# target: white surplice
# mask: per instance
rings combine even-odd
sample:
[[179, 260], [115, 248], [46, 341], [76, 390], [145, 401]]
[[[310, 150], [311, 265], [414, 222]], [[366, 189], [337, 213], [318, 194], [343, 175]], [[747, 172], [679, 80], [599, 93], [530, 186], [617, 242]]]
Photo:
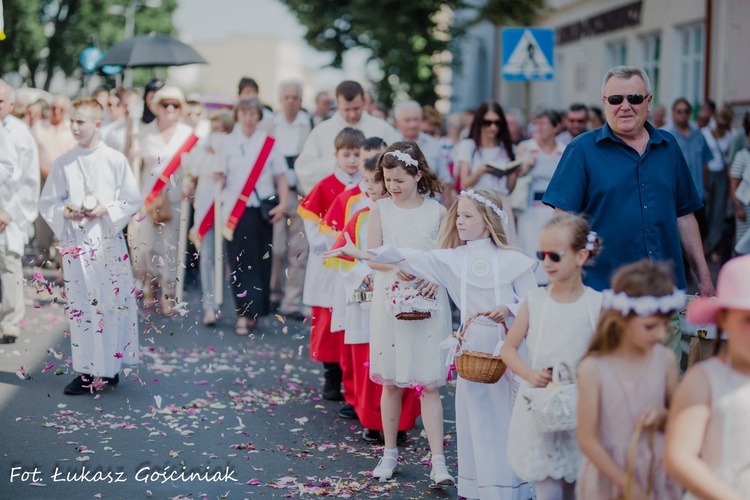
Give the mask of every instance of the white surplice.
[[[461, 311], [462, 322], [478, 312], [488, 311], [500, 304], [507, 306], [514, 317], [526, 296], [537, 287], [533, 272], [534, 261], [517, 251], [499, 248], [488, 238], [469, 242], [457, 248], [426, 251], [394, 247], [389, 245], [370, 251], [377, 254], [373, 262], [395, 265], [409, 273], [445, 287], [452, 299]], [[493, 500], [525, 500], [532, 497], [531, 485], [517, 477], [507, 463], [506, 450], [509, 426], [516, 387], [509, 369], [495, 385], [471, 382], [459, 377], [456, 390], [456, 421], [458, 441], [458, 495], [470, 499]], [[466, 333], [464, 349], [492, 353], [505, 336], [503, 329], [487, 318], [480, 317], [472, 322]], [[525, 359], [526, 351], [524, 342], [519, 352]], [[510, 328], [512, 317], [505, 322]]]
[[[141, 195], [125, 156], [100, 142], [96, 147], [88, 149], [77, 147], [56, 160], [40, 197], [39, 210], [60, 241], [67, 299], [67, 311], [70, 322], [73, 368], [76, 372], [105, 377], [113, 377], [120, 369], [122, 364], [137, 364], [139, 355], [138, 336], [138, 320], [132, 270], [122, 230], [142, 203]], [[106, 214], [93, 220], [71, 221], [63, 217], [65, 206], [80, 207], [86, 195], [92, 195], [108, 209]]]

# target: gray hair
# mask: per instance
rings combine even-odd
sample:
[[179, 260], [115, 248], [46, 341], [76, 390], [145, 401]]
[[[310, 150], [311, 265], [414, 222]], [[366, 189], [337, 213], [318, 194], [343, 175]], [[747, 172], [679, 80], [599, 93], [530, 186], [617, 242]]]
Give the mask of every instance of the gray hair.
[[608, 71], [605, 75], [602, 82], [601, 91], [602, 97], [604, 95], [606, 83], [612, 78], [629, 79], [634, 76], [639, 77], [645, 85], [647, 94], [651, 94], [652, 90], [650, 80], [645, 70], [639, 67], [627, 66], [616, 66]]
[[285, 87], [295, 87], [301, 100], [303, 94], [303, 85], [301, 81], [297, 79], [286, 79], [278, 83], [277, 90], [278, 94], [281, 95]]
[[424, 118], [423, 108], [414, 100], [410, 100], [397, 103], [394, 108], [394, 116], [397, 121], [401, 117], [401, 112], [410, 109], [418, 110], [420, 118]]
[[263, 107], [261, 103], [258, 99], [252, 98], [244, 98], [239, 101], [235, 106], [234, 111], [234, 118], [237, 122], [238, 112], [243, 109], [255, 109], [259, 116], [259, 122], [263, 117]]
[[526, 116], [523, 111], [518, 108], [507, 108], [503, 110], [506, 117], [510, 115], [514, 116], [517, 120], [519, 126], [525, 129], [527, 125], [527, 121]]

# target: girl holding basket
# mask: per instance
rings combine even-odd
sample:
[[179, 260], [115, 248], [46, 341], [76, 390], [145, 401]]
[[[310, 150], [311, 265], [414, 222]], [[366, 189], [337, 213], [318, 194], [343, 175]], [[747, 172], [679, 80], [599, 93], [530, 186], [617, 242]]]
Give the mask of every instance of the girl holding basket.
[[[583, 265], [599, 252], [600, 240], [583, 218], [570, 214], [558, 214], [545, 225], [539, 239], [540, 247], [537, 256], [549, 278], [549, 286], [533, 291], [523, 304], [503, 346], [501, 356], [506, 365], [523, 378], [511, 418], [508, 449], [508, 460], [515, 473], [525, 480], [535, 481], [538, 500], [572, 498], [581, 455], [576, 440], [574, 420], [570, 428], [551, 431], [554, 424], [544, 427], [537, 422], [534, 405], [548, 405], [557, 403], [536, 401], [532, 394], [540, 394], [552, 380], [553, 373], [565, 374], [570, 382], [574, 380], [574, 370], [585, 352], [595, 329], [601, 307], [601, 294], [582, 284]], [[525, 362], [519, 355], [518, 349], [525, 337], [530, 363]]]
[[[352, 244], [331, 252], [328, 256], [345, 255], [383, 265], [397, 265], [402, 271], [445, 287], [460, 310], [464, 322], [471, 320], [462, 345], [463, 350], [490, 354], [505, 337], [505, 328], [501, 325], [510, 323], [524, 299], [536, 286], [533, 272], [534, 262], [519, 251], [508, 248], [504, 226], [507, 217], [498, 194], [485, 190], [461, 192], [448, 212], [441, 227], [438, 250], [417, 250], [386, 245], [366, 252], [360, 251]], [[487, 500], [517, 500], [529, 498], [532, 494], [530, 484], [516, 477], [508, 465], [505, 456], [509, 422], [514, 393], [511, 378], [507, 376], [494, 383], [477, 383], [459, 376], [456, 391], [456, 421], [458, 437], [458, 495], [465, 498]]]

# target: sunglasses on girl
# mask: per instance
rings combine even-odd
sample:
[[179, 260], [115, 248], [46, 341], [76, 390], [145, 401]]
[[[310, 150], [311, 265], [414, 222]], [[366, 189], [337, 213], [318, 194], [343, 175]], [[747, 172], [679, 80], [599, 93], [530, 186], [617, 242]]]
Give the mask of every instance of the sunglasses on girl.
[[619, 105], [623, 103], [625, 99], [632, 105], [638, 105], [643, 103], [643, 102], [650, 94], [645, 95], [637, 94], [630, 94], [626, 96], [622, 95], [612, 95], [605, 97], [608, 103], [612, 105]]
[[161, 105], [162, 108], [167, 109], [170, 107], [174, 108], [175, 109], [180, 109], [181, 106], [180, 103], [174, 102], [162, 102]]
[[565, 252], [538, 251], [536, 253], [537, 260], [544, 261], [545, 257], [549, 257], [552, 262], [558, 263], [565, 254]]
[[488, 127], [492, 125], [494, 125], [499, 128], [501, 127], [501, 121], [499, 120], [490, 120], [482, 119], [481, 123], [483, 127]]

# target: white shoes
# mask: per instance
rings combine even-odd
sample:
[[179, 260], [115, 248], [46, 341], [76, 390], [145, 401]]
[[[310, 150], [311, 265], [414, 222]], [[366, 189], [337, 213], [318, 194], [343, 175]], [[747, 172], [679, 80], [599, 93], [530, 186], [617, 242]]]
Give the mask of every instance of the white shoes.
[[376, 468], [372, 471], [372, 476], [374, 479], [378, 479], [382, 481], [390, 479], [392, 477], [397, 465], [397, 459], [389, 456], [385, 456], [380, 459]]
[[430, 473], [431, 487], [455, 486], [455, 479], [450, 475], [446, 466], [444, 456], [439, 458], [435, 457], [432, 460], [432, 469]]

